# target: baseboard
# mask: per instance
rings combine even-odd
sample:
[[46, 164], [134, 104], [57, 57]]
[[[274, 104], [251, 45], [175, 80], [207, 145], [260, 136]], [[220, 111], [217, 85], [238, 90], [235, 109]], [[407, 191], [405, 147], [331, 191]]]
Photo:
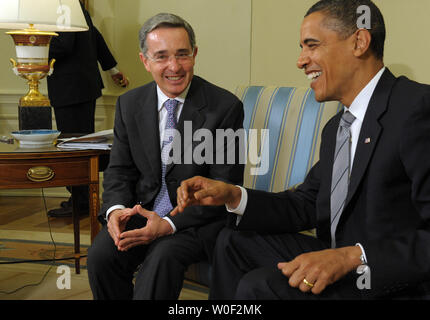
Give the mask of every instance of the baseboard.
[[[33, 197], [37, 197], [42, 195], [42, 191], [39, 187], [38, 189], [12, 189], [0, 190], [0, 196], [12, 196]], [[59, 187], [57, 188], [44, 188], [43, 190], [43, 194], [47, 197], [68, 197], [71, 195], [70, 194], [65, 187]]]

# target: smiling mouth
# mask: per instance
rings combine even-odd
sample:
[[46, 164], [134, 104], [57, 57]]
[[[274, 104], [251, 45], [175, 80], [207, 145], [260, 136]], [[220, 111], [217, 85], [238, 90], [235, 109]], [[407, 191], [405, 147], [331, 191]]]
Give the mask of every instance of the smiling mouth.
[[310, 80], [315, 80], [323, 73], [321, 72], [312, 72], [308, 74], [307, 73], [307, 78]]
[[184, 77], [182, 76], [166, 76], [167, 80], [173, 81], [177, 81], [182, 79]]

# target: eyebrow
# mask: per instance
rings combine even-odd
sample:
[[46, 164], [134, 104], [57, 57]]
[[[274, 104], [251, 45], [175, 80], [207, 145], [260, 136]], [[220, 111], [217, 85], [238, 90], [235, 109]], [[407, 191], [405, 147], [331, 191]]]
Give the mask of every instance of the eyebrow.
[[[307, 38], [302, 42], [306, 45], [308, 45], [310, 43], [319, 43], [320, 41], [316, 39], [311, 38]], [[303, 47], [301, 43], [300, 46], [301, 49]]]
[[[175, 52], [178, 53], [182, 53], [186, 52], [185, 53], [190, 51], [189, 49], [183, 48], [181, 49], [179, 49]], [[157, 51], [153, 54], [167, 54], [168, 52], [168, 50], [160, 50], [158, 51]]]
[[154, 51], [153, 55], [158, 55], [165, 54], [169, 51], [165, 50], [160, 50], [155, 52]]

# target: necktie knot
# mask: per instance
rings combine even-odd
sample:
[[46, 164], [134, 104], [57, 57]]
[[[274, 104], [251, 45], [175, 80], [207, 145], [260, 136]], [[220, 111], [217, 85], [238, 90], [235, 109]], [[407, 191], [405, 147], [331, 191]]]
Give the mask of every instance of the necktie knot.
[[355, 117], [351, 112], [347, 111], [341, 116], [340, 126], [347, 128], [349, 128], [352, 124], [356, 118]]
[[179, 101], [174, 99], [170, 99], [165, 102], [165, 107], [170, 117], [175, 115], [176, 109], [178, 105]]

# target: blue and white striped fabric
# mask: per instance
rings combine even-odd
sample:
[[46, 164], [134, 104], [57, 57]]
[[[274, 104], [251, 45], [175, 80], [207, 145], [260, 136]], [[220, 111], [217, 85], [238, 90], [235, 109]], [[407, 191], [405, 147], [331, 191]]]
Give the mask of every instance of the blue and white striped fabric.
[[[277, 192], [290, 188], [302, 182], [310, 168], [318, 161], [321, 131], [327, 121], [344, 107], [338, 102], [332, 102], [320, 103], [315, 100], [314, 93], [310, 88], [286, 87], [238, 86], [235, 93], [244, 104], [245, 113], [244, 126], [248, 134], [248, 154], [244, 177], [244, 186], [254, 189]], [[251, 162], [250, 157], [253, 152], [254, 160], [258, 156], [263, 156], [262, 160], [268, 170], [265, 174], [255, 174], [255, 161]], [[256, 129], [257, 143], [251, 143], [250, 129]], [[261, 138], [261, 129], [268, 129], [268, 141]], [[252, 145], [257, 147], [252, 149]]]

